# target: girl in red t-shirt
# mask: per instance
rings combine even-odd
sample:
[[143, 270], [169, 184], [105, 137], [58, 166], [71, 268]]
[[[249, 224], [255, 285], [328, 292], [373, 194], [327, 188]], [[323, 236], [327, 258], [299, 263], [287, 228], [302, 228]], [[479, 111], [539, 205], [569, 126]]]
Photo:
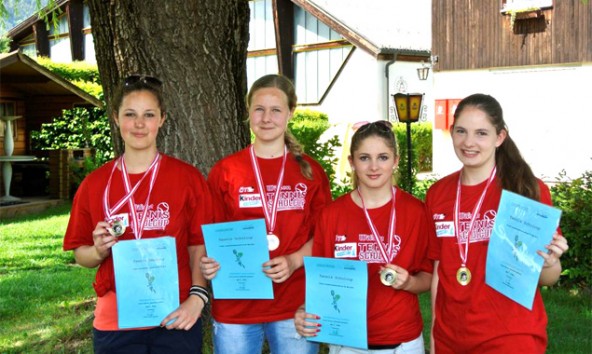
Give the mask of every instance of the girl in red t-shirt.
[[[256, 137], [253, 144], [217, 162], [208, 175], [208, 183], [212, 192], [217, 222], [222, 222], [265, 218], [268, 233], [267, 237], [271, 260], [262, 264], [262, 270], [273, 282], [274, 299], [213, 299], [212, 304], [214, 351], [218, 353], [231, 354], [246, 353], [250, 354], [261, 353], [264, 341], [267, 340], [271, 353], [286, 353], [312, 354], [318, 352], [318, 345], [298, 336], [291, 317], [304, 299], [304, 283], [303, 256], [310, 255], [312, 246], [312, 230], [320, 209], [332, 200], [328, 178], [320, 164], [302, 152], [302, 148], [286, 128], [292, 117], [297, 104], [294, 86], [286, 77], [279, 75], [265, 75], [254, 82], [247, 96], [250, 129]], [[202, 272], [208, 280], [213, 279], [224, 264], [210, 257], [202, 257], [201, 262]]]
[[[313, 256], [365, 261], [368, 265], [367, 322], [368, 351], [331, 344], [329, 353], [395, 353], [399, 352], [425, 354], [422, 332], [423, 326], [417, 295], [430, 289], [432, 266], [427, 257], [428, 243], [433, 233], [433, 227], [423, 203], [411, 195], [393, 186], [393, 174], [399, 162], [396, 140], [390, 122], [378, 121], [361, 126], [352, 137], [349, 160], [353, 172], [354, 190], [336, 200], [323, 210], [315, 228], [313, 251]], [[330, 330], [319, 326], [317, 314], [307, 313], [303, 304], [295, 314], [294, 319], [299, 334], [306, 337], [314, 337], [319, 331]]]
[[[93, 285], [97, 294], [97, 302], [93, 324], [94, 353], [133, 353], [142, 352], [201, 353], [202, 339], [202, 322], [200, 318], [209, 297], [206, 281], [199, 270], [199, 259], [205, 252], [200, 224], [212, 223], [211, 198], [205, 178], [194, 166], [159, 152], [156, 143], [158, 133], [166, 118], [162, 94], [162, 83], [156, 77], [133, 75], [126, 78], [111, 101], [113, 106], [112, 116], [124, 142], [124, 154], [100, 167], [85, 178], [76, 193], [63, 245], [64, 250], [73, 250], [76, 262], [85, 267], [98, 268]], [[167, 253], [171, 260], [176, 255], [178, 279], [172, 279], [170, 284], [155, 283], [162, 286], [150, 289], [155, 293], [164, 288], [178, 287], [179, 306], [168, 314], [154, 316], [156, 323], [149, 322], [150, 327], [137, 328], [136, 324], [120, 326], [118, 314], [127, 308], [118, 308], [118, 301], [126, 296], [116, 289], [115, 275], [130, 269], [114, 263], [113, 247], [119, 242], [133, 243], [167, 236], [174, 238], [176, 253]], [[157, 256], [163, 255], [162, 248], [152, 246], [148, 251]], [[150, 279], [149, 270], [142, 270], [139, 279]], [[143, 293], [147, 287], [143, 287], [136, 292], [147, 299], [152, 299]], [[138, 318], [150, 317], [145, 314], [132, 313]], [[144, 322], [139, 321], [137, 326], [144, 326]], [[154, 277], [148, 285], [153, 286]], [[139, 269], [151, 269], [147, 266]]]
[[[537, 289], [532, 310], [527, 309], [485, 284], [485, 266], [489, 241], [501, 195], [502, 188], [551, 205], [551, 197], [548, 187], [534, 175], [511, 138], [503, 118], [501, 106], [492, 96], [481, 94], [474, 94], [463, 99], [456, 108], [451, 134], [455, 153], [463, 165], [462, 169], [441, 179], [430, 188], [425, 199], [435, 224], [437, 238], [430, 245], [429, 257], [434, 260], [434, 273], [432, 287], [432, 348], [437, 353], [544, 353], [547, 345], [546, 325], [547, 318], [541, 296]], [[544, 262], [539, 281], [540, 285], [553, 285], [559, 278], [561, 271], [560, 257], [568, 249], [567, 240], [556, 231], [546, 250], [538, 251]]]

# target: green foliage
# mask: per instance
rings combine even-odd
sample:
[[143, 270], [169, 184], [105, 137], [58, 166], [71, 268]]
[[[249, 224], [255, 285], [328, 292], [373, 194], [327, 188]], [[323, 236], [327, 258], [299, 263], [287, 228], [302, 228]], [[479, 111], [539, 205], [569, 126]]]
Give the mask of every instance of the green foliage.
[[327, 115], [323, 113], [306, 109], [304, 110], [296, 110], [293, 117], [288, 124], [288, 128], [298, 141], [303, 145], [305, 153], [319, 162], [325, 171], [330, 181], [333, 197], [339, 195], [341, 186], [335, 182], [335, 176], [336, 172], [334, 166], [337, 165], [338, 160], [335, 156], [335, 149], [341, 146], [338, 135], [336, 135], [322, 142], [321, 141], [321, 136], [330, 126]]
[[[62, 116], [54, 118], [51, 123], [43, 123], [40, 131], [31, 131], [31, 137], [32, 149], [39, 150], [74, 149], [91, 148], [94, 152], [93, 156], [71, 162], [70, 168], [74, 189], [78, 186], [84, 177], [114, 156], [108, 116], [104, 110], [99, 108], [75, 108], [62, 111]], [[103, 100], [103, 93], [98, 70], [96, 65], [84, 62], [62, 63], [56, 63], [47, 58], [37, 58], [38, 62], [53, 73], [60, 76], [69, 81], [84, 91], [98, 98]]]
[[431, 123], [420, 123], [411, 123], [411, 130], [412, 164], [411, 176], [408, 176], [408, 161], [407, 134], [407, 126], [403, 123], [395, 124], [394, 129], [396, 137], [398, 143], [400, 159], [396, 177], [399, 186], [403, 189], [409, 192], [413, 192], [414, 187], [417, 183], [417, 178], [416, 176], [418, 172], [426, 172], [432, 170], [432, 127]]
[[96, 159], [95, 164], [100, 165], [113, 157], [113, 151], [108, 118], [102, 109], [96, 108], [72, 108], [74, 109], [64, 110], [62, 116], [54, 118], [52, 123], [43, 123], [40, 131], [32, 131], [31, 136], [32, 148], [38, 150], [72, 149], [91, 148], [95, 151], [95, 155]]
[[0, 36], [0, 53], [8, 53], [10, 50], [11, 39], [5, 36]]
[[79, 82], [81, 81], [94, 83], [100, 85], [100, 78], [98, 68], [96, 64], [94, 64], [82, 61], [78, 61], [70, 63], [58, 63], [51, 61], [51, 59], [44, 57], [38, 57], [37, 62], [52, 72], [73, 83]]
[[554, 205], [562, 210], [562, 215], [560, 225], [562, 232], [568, 240], [570, 249], [561, 260], [565, 275], [561, 279], [561, 285], [583, 288], [589, 288], [592, 284], [592, 171], [587, 171], [580, 177], [570, 181], [565, 179], [566, 173], [563, 171], [558, 178], [558, 183], [551, 187], [552, 196]]

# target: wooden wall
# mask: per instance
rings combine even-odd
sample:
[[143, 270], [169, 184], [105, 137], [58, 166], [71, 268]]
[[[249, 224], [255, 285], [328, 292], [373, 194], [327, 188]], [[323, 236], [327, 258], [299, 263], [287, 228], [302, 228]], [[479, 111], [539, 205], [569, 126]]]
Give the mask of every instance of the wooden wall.
[[433, 54], [438, 56], [438, 63], [435, 67], [435, 71], [474, 69], [515, 66], [559, 64], [592, 61], [592, 2], [585, 3], [581, 0], [555, 0], [553, 8], [542, 10], [538, 17], [516, 21], [513, 29], [510, 25], [510, 15], [500, 14], [501, 1], [483, 0], [432, 0], [432, 48]]

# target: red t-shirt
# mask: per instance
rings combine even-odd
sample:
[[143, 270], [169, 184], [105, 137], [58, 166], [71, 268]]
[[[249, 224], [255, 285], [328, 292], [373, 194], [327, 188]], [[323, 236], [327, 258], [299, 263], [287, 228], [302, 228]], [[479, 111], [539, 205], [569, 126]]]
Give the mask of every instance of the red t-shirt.
[[[320, 165], [308, 156], [302, 155], [311, 165], [314, 179], [310, 180], [302, 175], [299, 165], [292, 154], [288, 154], [285, 168], [285, 172], [278, 203], [277, 221], [274, 233], [280, 238], [280, 246], [275, 250], [270, 252], [270, 259], [298, 251], [312, 236], [313, 225], [320, 209], [332, 200], [328, 178]], [[259, 192], [249, 153], [249, 147], [221, 160], [212, 168], [208, 177], [208, 183], [212, 192], [216, 214], [216, 221], [221, 222], [264, 218]], [[274, 300], [237, 300], [213, 299], [212, 304], [212, 313], [216, 321], [224, 323], [245, 324], [277, 321], [293, 318], [295, 311], [304, 301], [304, 270], [302, 266], [292, 274], [289, 279], [281, 283], [273, 283]], [[273, 198], [283, 158], [257, 159], [267, 193], [269, 203]]]
[[[475, 221], [469, 246], [466, 266], [471, 271], [472, 279], [468, 285], [462, 286], [457, 282], [456, 274], [461, 264], [459, 247], [454, 229], [454, 208], [459, 171], [457, 171], [434, 184], [429, 190], [426, 196], [426, 203], [435, 224], [437, 237], [435, 242], [431, 243], [429, 258], [440, 261], [438, 269], [439, 281], [437, 291], [435, 310], [436, 320], [433, 333], [436, 338], [461, 352], [478, 352], [480, 344], [492, 340], [500, 341], [505, 336], [518, 334], [537, 336], [537, 342], [545, 346], [541, 348], [532, 348], [532, 353], [544, 352], [547, 340], [546, 328], [547, 318], [540, 292], [536, 291], [532, 312], [485, 284], [485, 268], [489, 241], [501, 196], [501, 189], [495, 180], [489, 187]], [[464, 236], [470, 223], [472, 211], [486, 186], [485, 182], [472, 186], [461, 186], [460, 227]], [[541, 202], [551, 205], [551, 196], [548, 187], [539, 179]]]
[[[417, 295], [406, 291], [396, 290], [381, 283], [379, 274], [380, 268], [385, 263], [369, 227], [363, 210], [352, 201], [351, 193], [339, 198], [323, 210], [315, 229], [313, 255], [323, 257], [358, 260], [368, 263], [367, 326], [369, 345], [385, 345], [407, 342], [417, 338], [421, 334], [423, 326]], [[404, 191], [397, 189], [396, 198], [396, 208], [395, 247], [398, 251], [390, 263], [405, 268], [411, 275], [422, 271], [431, 273], [433, 269], [432, 264], [427, 257], [428, 243], [433, 236], [433, 227], [423, 203]], [[391, 211], [391, 201], [383, 206], [367, 210], [384, 244], [387, 240]]]
[[[175, 237], [179, 279], [180, 303], [187, 298], [192, 281], [189, 260], [188, 246], [204, 244], [200, 225], [213, 222], [211, 197], [205, 178], [196, 168], [182, 161], [162, 154], [160, 166], [149, 200], [148, 211], [142, 235], [142, 239], [166, 236]], [[103, 207], [103, 198], [113, 167], [114, 161], [110, 161], [87, 176], [81, 184], [74, 198], [70, 217], [63, 244], [63, 250], [72, 250], [84, 245], [93, 246], [92, 232], [99, 221], [104, 221], [106, 217]], [[102, 297], [111, 291], [115, 291], [113, 260], [110, 255], [99, 266], [93, 285], [98, 296]], [[120, 169], [114, 170], [109, 191], [109, 204], [112, 208], [126, 194]], [[150, 176], [148, 174], [134, 194], [134, 203], [140, 219], [149, 189]], [[120, 240], [131, 240], [135, 238], [130, 227], [127, 227], [124, 235], [120, 236]], [[128, 176], [133, 187], [139, 180], [143, 174], [132, 174]], [[127, 202], [115, 214], [127, 213], [130, 221], [132, 221]], [[117, 314], [111, 313], [105, 314], [101, 311], [103, 315], [113, 318]]]

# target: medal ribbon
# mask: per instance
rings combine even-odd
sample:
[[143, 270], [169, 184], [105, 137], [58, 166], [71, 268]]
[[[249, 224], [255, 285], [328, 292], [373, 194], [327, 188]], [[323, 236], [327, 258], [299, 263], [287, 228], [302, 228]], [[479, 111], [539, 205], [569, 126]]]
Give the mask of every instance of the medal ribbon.
[[251, 145], [250, 150], [251, 163], [254, 171], [257, 183], [262, 204], [262, 207], [267, 225], [268, 229], [268, 234], [273, 234], [275, 227], [277, 216], [277, 206], [279, 199], [280, 192], [283, 181], [287, 156], [287, 149], [284, 145], [284, 151], [282, 165], [276, 185], [276, 188], [271, 210], [269, 210], [264, 186], [261, 173], [253, 145]]
[[393, 253], [393, 248], [396, 224], [396, 214], [395, 210], [396, 200], [396, 190], [394, 186], [392, 188], [392, 198], [391, 209], [387, 239], [387, 246], [386, 250], [383, 243], [380, 239], [379, 234], [369, 215], [367, 208], [366, 209], [361, 193], [358, 187], [357, 192], [360, 198], [364, 212], [368, 225], [377, 244], [382, 256], [386, 263], [390, 263], [394, 257]]
[[[128, 203], [132, 220], [132, 227], [135, 233], [136, 239], [140, 239], [142, 234], [145, 219], [150, 196], [153, 188], [155, 179], [160, 165], [161, 155], [158, 153], [153, 161], [147, 170], [132, 189], [131, 185], [125, 164], [123, 156], [122, 156], [115, 162], [105, 191], [103, 197], [103, 209], [108, 220], [110, 220], [113, 214], [122, 208], [125, 203]], [[127, 194], [122, 198], [111, 208], [109, 206], [109, 192], [113, 174], [118, 162], [120, 163], [121, 167], [122, 177], [124, 185]], [[149, 190], [145, 203], [141, 223], [138, 224], [137, 214], [134, 205], [133, 195], [138, 188], [142, 183], [144, 179], [150, 172], [152, 172], [150, 181]]]
[[455, 232], [457, 237], [460, 257], [462, 262], [462, 267], [466, 266], [468, 255], [469, 245], [475, 220], [483, 202], [487, 191], [491, 183], [495, 179], [496, 173], [496, 166], [494, 166], [487, 181], [486, 185], [477, 203], [473, 209], [469, 226], [467, 230], [467, 239], [464, 245], [464, 251], [460, 236], [459, 220], [460, 216], [461, 185], [462, 169], [459, 174], [456, 197], [454, 208], [454, 220]]

